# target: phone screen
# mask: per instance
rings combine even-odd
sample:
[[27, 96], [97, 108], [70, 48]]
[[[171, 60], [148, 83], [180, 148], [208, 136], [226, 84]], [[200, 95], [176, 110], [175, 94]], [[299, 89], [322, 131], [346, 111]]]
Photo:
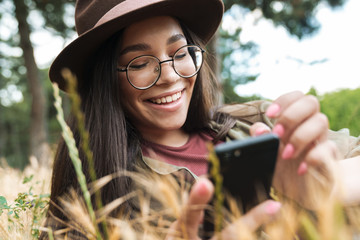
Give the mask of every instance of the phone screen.
[[[259, 203], [270, 198], [270, 191], [273, 175], [275, 169], [278, 149], [279, 145], [279, 140], [277, 136], [273, 134], [267, 134], [255, 137], [250, 137], [244, 140], [237, 140], [230, 142], [220, 144], [215, 147], [215, 152], [219, 160], [220, 166], [220, 172], [223, 178], [222, 190], [225, 195], [230, 195], [236, 202], [240, 211], [244, 213]], [[204, 221], [204, 229], [206, 232], [213, 231], [212, 214], [206, 211]], [[210, 175], [212, 165], [209, 163], [209, 175], [214, 184], [214, 180]], [[229, 209], [226, 198], [223, 205]]]

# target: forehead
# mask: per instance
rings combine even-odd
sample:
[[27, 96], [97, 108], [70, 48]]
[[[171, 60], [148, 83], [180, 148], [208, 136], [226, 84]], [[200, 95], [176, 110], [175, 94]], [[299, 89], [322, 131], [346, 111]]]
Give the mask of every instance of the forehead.
[[134, 44], [142, 42], [153, 42], [152, 40], [164, 38], [174, 35], [179, 34], [184, 34], [179, 23], [175, 18], [168, 16], [158, 16], [136, 22], [132, 24], [125, 28], [123, 34], [122, 45], [125, 46], [130, 44]]

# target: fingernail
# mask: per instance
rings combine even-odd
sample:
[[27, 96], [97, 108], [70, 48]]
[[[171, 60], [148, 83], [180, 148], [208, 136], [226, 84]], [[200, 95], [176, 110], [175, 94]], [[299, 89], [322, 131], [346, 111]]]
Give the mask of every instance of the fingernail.
[[272, 215], [276, 214], [280, 209], [282, 205], [281, 204], [280, 202], [273, 201], [271, 202], [265, 206], [265, 210], [267, 214]]
[[281, 137], [283, 136], [285, 131], [283, 125], [279, 124], [276, 124], [273, 129], [273, 133], [274, 133], [280, 137]]
[[201, 195], [209, 194], [207, 193], [213, 191], [213, 186], [209, 180], [204, 178], [205, 179], [199, 179], [198, 183], [199, 193]]
[[285, 149], [283, 150], [282, 157], [284, 160], [289, 159], [293, 156], [295, 150], [293, 145], [289, 143], [285, 146]]
[[280, 111], [280, 105], [279, 105], [275, 103], [271, 104], [268, 108], [266, 112], [266, 115], [271, 118], [273, 118], [277, 117]]
[[260, 127], [261, 128], [257, 128], [255, 131], [255, 136], [259, 136], [262, 135], [268, 131], [268, 129]]
[[297, 174], [300, 176], [304, 175], [307, 171], [308, 167], [307, 168], [307, 163], [303, 162], [301, 162], [298, 169]]

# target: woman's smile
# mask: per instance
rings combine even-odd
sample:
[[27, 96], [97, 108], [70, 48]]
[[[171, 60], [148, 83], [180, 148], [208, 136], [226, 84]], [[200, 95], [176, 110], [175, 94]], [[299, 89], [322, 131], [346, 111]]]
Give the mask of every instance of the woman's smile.
[[[186, 109], [187, 108], [186, 101], [184, 101], [186, 93], [184, 88], [183, 90], [166, 93], [157, 97], [149, 99], [150, 100], [145, 101], [145, 104], [150, 108], [157, 112], [155, 113], [164, 118], [169, 117], [171, 117], [166, 115], [166, 113], [171, 113], [172, 115], [176, 114], [176, 111], [180, 111], [185, 108]], [[180, 115], [183, 112], [179, 112]]]
[[177, 101], [181, 98], [182, 92], [183, 91], [179, 91], [179, 92], [173, 94], [165, 95], [167, 96], [162, 96], [151, 99], [149, 99], [149, 101], [156, 104], [161, 105], [172, 103]]

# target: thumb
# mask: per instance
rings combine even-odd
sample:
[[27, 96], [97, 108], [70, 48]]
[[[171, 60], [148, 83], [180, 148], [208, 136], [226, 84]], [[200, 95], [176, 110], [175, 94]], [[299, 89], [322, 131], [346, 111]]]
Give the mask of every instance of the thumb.
[[235, 239], [239, 237], [239, 235], [246, 236], [246, 233], [251, 234], [255, 231], [262, 225], [271, 222], [276, 216], [279, 212], [281, 208], [281, 203], [271, 200], [267, 200], [253, 208], [243, 216], [224, 229], [222, 233], [222, 239]]
[[176, 229], [182, 234], [185, 239], [198, 239], [198, 229], [203, 217], [203, 211], [206, 205], [210, 200], [214, 192], [214, 188], [211, 182], [206, 178], [200, 178], [194, 185], [191, 189], [188, 202], [185, 207], [184, 211], [180, 218], [176, 223]]
[[247, 213], [245, 214], [241, 220], [251, 231], [255, 231], [257, 229], [262, 225], [268, 223], [275, 218], [275, 217], [280, 210], [281, 208], [281, 203], [273, 200], [267, 200], [253, 208]]
[[270, 133], [271, 131], [270, 127], [265, 124], [261, 122], [257, 122], [253, 124], [250, 128], [250, 135], [253, 136], [258, 136], [263, 134]]

